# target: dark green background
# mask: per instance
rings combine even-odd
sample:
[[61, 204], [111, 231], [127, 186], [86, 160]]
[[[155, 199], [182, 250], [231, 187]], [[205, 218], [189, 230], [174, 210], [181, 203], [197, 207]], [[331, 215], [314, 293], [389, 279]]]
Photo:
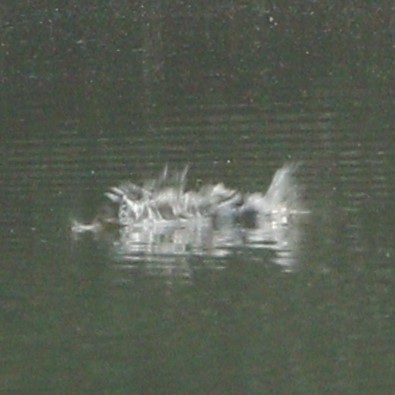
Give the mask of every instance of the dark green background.
[[[120, 1], [16, 2], [1, 4], [0, 67], [1, 96], [0, 143], [0, 393], [28, 394], [391, 394], [394, 387], [394, 277], [393, 66], [394, 10], [391, 2], [335, 1]], [[312, 213], [298, 230], [297, 244], [291, 248], [230, 248], [228, 257], [220, 259], [196, 256], [142, 257], [134, 263], [115, 262], [107, 247], [90, 238], [75, 242], [70, 235], [71, 218], [91, 219], [104, 189], [125, 178], [142, 179], [158, 172], [166, 162], [173, 166], [191, 165], [190, 186], [218, 180], [244, 191], [265, 191], [276, 168], [290, 160], [302, 160], [301, 178]]]

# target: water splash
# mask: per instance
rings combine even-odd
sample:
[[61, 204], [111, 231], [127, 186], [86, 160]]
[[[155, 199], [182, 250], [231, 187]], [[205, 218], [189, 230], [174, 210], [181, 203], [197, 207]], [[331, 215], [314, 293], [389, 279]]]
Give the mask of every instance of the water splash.
[[158, 178], [146, 181], [141, 185], [128, 182], [112, 188], [105, 194], [107, 202], [99, 211], [92, 223], [84, 224], [74, 221], [72, 225], [73, 234], [93, 233], [98, 240], [109, 240], [109, 234], [115, 257], [123, 261], [132, 261], [142, 256], [160, 256], [164, 257], [194, 255], [221, 257], [228, 255], [234, 248], [247, 246], [251, 248], [266, 248], [276, 250], [291, 251], [297, 239], [295, 227], [290, 228], [294, 218], [308, 212], [303, 206], [303, 198], [296, 177], [299, 166], [295, 164], [287, 164], [276, 171], [267, 192], [244, 193], [227, 187], [223, 183], [205, 185], [195, 191], [186, 189], [188, 168], [178, 171], [171, 171], [166, 167]]

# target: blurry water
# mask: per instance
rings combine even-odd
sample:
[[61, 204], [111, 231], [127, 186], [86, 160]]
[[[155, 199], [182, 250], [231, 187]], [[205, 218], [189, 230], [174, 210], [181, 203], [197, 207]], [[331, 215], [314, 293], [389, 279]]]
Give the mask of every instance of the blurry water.
[[[326, 101], [337, 93], [333, 90], [323, 98], [319, 96], [290, 103], [277, 103], [270, 112], [256, 107], [190, 109], [191, 114], [170, 113], [147, 127], [154, 128], [154, 136], [143, 138], [143, 130], [118, 130], [89, 139], [73, 122], [58, 129], [53, 137], [10, 138], [2, 145], [2, 293], [3, 359], [2, 388], [41, 393], [45, 390], [87, 393], [100, 389], [140, 393], [147, 386], [155, 392], [164, 387], [170, 391], [203, 393], [219, 386], [221, 393], [261, 393], [279, 388], [279, 393], [326, 391], [363, 392], [364, 385], [388, 388], [392, 382], [391, 321], [393, 306], [390, 290], [393, 286], [393, 212], [392, 208], [393, 184], [389, 126], [376, 115], [377, 103], [386, 108], [385, 98], [371, 97], [368, 103], [352, 103], [353, 98], [345, 98], [346, 111], [333, 108]], [[177, 165], [191, 163], [191, 186], [219, 180], [244, 191], [266, 191], [274, 170], [286, 160], [303, 160], [299, 177], [312, 213], [306, 218], [268, 230], [269, 238], [248, 231], [249, 242], [235, 243], [235, 234], [221, 234], [219, 255], [185, 253], [182, 232], [170, 240], [167, 254], [134, 254], [117, 258], [106, 242], [89, 237], [74, 241], [69, 230], [72, 217], [91, 219], [106, 187], [128, 177], [135, 179], [157, 171], [165, 161]], [[196, 236], [211, 243], [216, 237], [203, 227]]]
[[[0, 392], [27, 394], [166, 393], [171, 394], [327, 394], [389, 394], [394, 386], [393, 324], [394, 247], [393, 99], [388, 85], [385, 51], [373, 49], [378, 35], [362, 35], [342, 41], [344, 53], [355, 44], [362, 47], [342, 63], [320, 63], [317, 59], [288, 57], [287, 34], [267, 56], [267, 73], [274, 78], [266, 83], [254, 63], [258, 52], [241, 53], [244, 42], [229, 41], [232, 60], [239, 59], [238, 70], [245, 70], [236, 81], [222, 69], [233, 89], [219, 83], [215, 76], [192, 69], [177, 61], [200, 56], [199, 47], [178, 46], [166, 55], [167, 72], [163, 77], [168, 101], [144, 92], [145, 102], [137, 100], [142, 82], [136, 77], [125, 78], [128, 65], [135, 68], [134, 58], [126, 56], [128, 24], [123, 24], [122, 13], [112, 4], [119, 31], [90, 19], [98, 9], [80, 15], [90, 23], [64, 27], [66, 41], [75, 45], [58, 53], [56, 31], [49, 42], [44, 28], [61, 22], [66, 14], [61, 8], [44, 18], [37, 10], [30, 22], [25, 13], [9, 13], [6, 26], [7, 67], [2, 79], [5, 94], [0, 149], [1, 254], [0, 273], [1, 354]], [[69, 229], [73, 218], [89, 222], [101, 202], [103, 191], [125, 179], [137, 181], [158, 173], [165, 163], [177, 167], [190, 164], [189, 187], [219, 182], [243, 192], [266, 192], [275, 170], [290, 161], [302, 161], [297, 181], [304, 190], [304, 200], [311, 214], [262, 233], [221, 233], [220, 248], [213, 254], [191, 251], [181, 232], [159, 242], [169, 250], [163, 254], [147, 253], [146, 248], [119, 256], [118, 239], [102, 240], [87, 236], [75, 241]], [[308, 51], [319, 58], [327, 47], [312, 36]], [[211, 228], [194, 233], [200, 243], [217, 242]], [[195, 76], [184, 96], [180, 92], [188, 80], [187, 70]], [[102, 52], [93, 52], [94, 37], [102, 44]], [[297, 63], [308, 75], [290, 73]], [[181, 31], [188, 30], [188, 21], [178, 20]], [[28, 58], [29, 41], [38, 55]], [[205, 97], [196, 96], [213, 82]], [[109, 45], [115, 34], [118, 40], [114, 48]], [[143, 70], [147, 79], [156, 70]], [[209, 53], [220, 54], [220, 44]], [[266, 17], [262, 9], [255, 18]], [[214, 32], [226, 31], [222, 24]]]

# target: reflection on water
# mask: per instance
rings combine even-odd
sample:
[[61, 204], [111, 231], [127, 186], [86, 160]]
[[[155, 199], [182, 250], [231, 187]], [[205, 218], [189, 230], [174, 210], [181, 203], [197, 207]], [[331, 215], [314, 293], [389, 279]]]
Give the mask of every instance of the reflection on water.
[[[8, 2], [1, 17], [3, 29], [0, 80], [3, 94], [0, 151], [0, 392], [7, 394], [254, 394], [393, 394], [394, 241], [393, 94], [391, 90], [393, 29], [392, 2], [275, 1], [167, 2], [160, 1], [132, 2], [114, 0], [110, 2], [75, 2], [56, 6], [49, 2]], [[226, 215], [216, 224], [209, 218], [170, 225], [154, 221], [148, 226], [126, 227], [114, 232], [84, 234], [73, 241], [70, 232], [70, 217], [89, 224], [107, 187], [155, 174], [166, 163], [177, 168], [191, 164], [188, 190], [197, 191], [203, 186], [224, 183], [229, 190], [262, 199], [276, 170], [286, 162], [303, 161], [297, 185], [307, 186], [303, 200], [312, 213], [268, 218], [251, 227]]]
[[[331, 94], [278, 103], [272, 109], [251, 107], [207, 107], [203, 113], [194, 108], [165, 114], [134, 135], [127, 125], [99, 135], [96, 140], [85, 136], [81, 124], [50, 138], [8, 139], [1, 147], [3, 169], [0, 218], [2, 226], [1, 305], [6, 329], [2, 357], [7, 367], [0, 375], [5, 391], [41, 394], [45, 388], [54, 393], [88, 393], [142, 393], [140, 386], [148, 382], [154, 393], [192, 393], [198, 380], [199, 386], [195, 393], [251, 393], [318, 393], [333, 392], [362, 393], [367, 379], [370, 388], [391, 388], [393, 359], [388, 351], [393, 337], [391, 329], [393, 274], [393, 176], [390, 131], [384, 116], [378, 118], [375, 103], [389, 107], [380, 95], [361, 110], [345, 99], [339, 111], [339, 95]], [[312, 214], [273, 217], [252, 228], [226, 220], [214, 226], [210, 218], [177, 226], [155, 222], [147, 226], [121, 228], [119, 232], [81, 234], [79, 240], [70, 240], [70, 217], [89, 220], [95, 217], [99, 198], [108, 187], [126, 179], [140, 180], [160, 169], [166, 162], [180, 169], [184, 163], [191, 163], [188, 189], [199, 190], [201, 186], [223, 182], [228, 188], [250, 196], [270, 190], [271, 177], [285, 161], [303, 159], [303, 164], [297, 175], [298, 185], [306, 187], [303, 199]]]
[[[241, 251], [245, 254], [247, 249], [274, 251], [274, 255], [271, 259], [272, 262], [281, 265], [287, 270], [294, 270], [298, 263], [299, 243], [301, 229], [296, 218], [289, 224], [285, 225], [270, 221], [266, 221], [262, 226], [256, 229], [247, 229], [236, 226], [214, 230], [211, 223], [206, 220], [199, 224], [190, 224], [181, 227], [153, 226], [149, 229], [133, 229], [121, 230], [120, 238], [112, 243], [112, 254], [115, 261], [122, 263], [123, 267], [140, 268], [147, 273], [161, 276], [166, 275], [192, 279], [195, 268], [190, 258], [194, 256], [201, 256], [205, 259], [210, 258], [224, 258]], [[224, 267], [224, 261], [220, 259], [216, 260], [210, 259], [206, 268], [216, 269]]]
[[[276, 262], [289, 268], [296, 264], [299, 235], [298, 217], [309, 214], [302, 197], [301, 188], [296, 181], [297, 164], [286, 165], [276, 171], [266, 193], [255, 192], [249, 195], [227, 188], [222, 184], [204, 185], [198, 190], [186, 190], [186, 169], [182, 172], [169, 172], [167, 166], [158, 179], [147, 181], [142, 186], [129, 182], [113, 188], [106, 195], [107, 201], [102, 207], [91, 224], [81, 224], [75, 221], [72, 227], [72, 231], [77, 241], [79, 236], [84, 233], [94, 234], [97, 243], [104, 242], [110, 246], [111, 252], [118, 261], [130, 262], [155, 259], [161, 265], [163, 260], [167, 262], [163, 267], [162, 273], [168, 272], [168, 262], [177, 256], [187, 256], [224, 257], [241, 248], [262, 248], [276, 251]], [[191, 276], [192, 268], [175, 271], [185, 277]]]

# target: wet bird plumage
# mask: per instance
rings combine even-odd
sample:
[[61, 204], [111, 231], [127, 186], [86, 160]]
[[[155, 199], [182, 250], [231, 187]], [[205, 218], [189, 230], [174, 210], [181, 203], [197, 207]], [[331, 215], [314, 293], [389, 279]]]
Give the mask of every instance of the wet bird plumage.
[[205, 185], [196, 190], [186, 190], [187, 166], [181, 171], [170, 171], [166, 166], [158, 178], [147, 181], [141, 186], [131, 182], [126, 182], [112, 188], [105, 194], [107, 201], [92, 223], [88, 225], [74, 224], [73, 230], [78, 233], [89, 231], [107, 231], [118, 227], [139, 226], [149, 226], [153, 223], [163, 223], [193, 221], [210, 219], [214, 225], [226, 223], [238, 223], [242, 226], [249, 227], [259, 226], [259, 222], [265, 220], [269, 217], [281, 217], [281, 221], [287, 220], [288, 216], [300, 208], [299, 189], [294, 179], [294, 174], [298, 167], [294, 164], [288, 164], [277, 170], [269, 187], [265, 194], [258, 192], [250, 194], [245, 194], [227, 187], [223, 183]]

